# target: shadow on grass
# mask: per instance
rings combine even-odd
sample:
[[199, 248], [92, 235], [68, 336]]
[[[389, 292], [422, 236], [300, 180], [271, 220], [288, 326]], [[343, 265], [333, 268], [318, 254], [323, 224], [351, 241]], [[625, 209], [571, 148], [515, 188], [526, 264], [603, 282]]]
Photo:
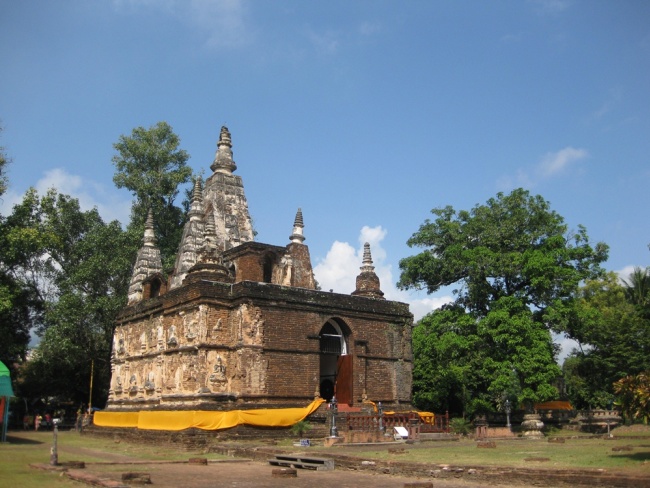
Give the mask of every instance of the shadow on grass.
[[26, 445], [32, 445], [43, 444], [46, 442], [21, 437], [17, 437], [12, 435], [7, 435], [7, 443], [9, 444]]
[[650, 452], [636, 452], [638, 453], [620, 454], [613, 455], [610, 457], [621, 458], [626, 458], [634, 461], [641, 462], [650, 461]]

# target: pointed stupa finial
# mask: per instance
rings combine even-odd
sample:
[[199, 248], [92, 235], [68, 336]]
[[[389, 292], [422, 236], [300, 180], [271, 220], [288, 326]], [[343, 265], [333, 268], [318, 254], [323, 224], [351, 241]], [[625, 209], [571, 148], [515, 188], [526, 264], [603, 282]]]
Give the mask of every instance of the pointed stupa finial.
[[128, 304], [132, 304], [146, 298], [150, 296], [144, 296], [144, 284], [147, 279], [158, 274], [162, 275], [162, 263], [160, 251], [157, 246], [154, 230], [153, 210], [150, 208], [145, 222], [144, 237], [144, 241], [143, 245], [138, 251], [133, 269], [128, 291]]
[[203, 210], [202, 181], [200, 177], [197, 177], [195, 181], [194, 186], [190, 208], [188, 214], [190, 220], [198, 220], [202, 218]]
[[384, 294], [380, 288], [380, 281], [374, 270], [374, 268], [369, 244], [367, 241], [364, 245], [364, 249], [362, 265], [360, 268], [361, 272], [356, 279], [356, 289], [351, 295], [363, 296], [380, 299], [384, 299]]
[[374, 269], [369, 243], [367, 241], [364, 245], [363, 261], [362, 262], [363, 266], [361, 268], [362, 271], [373, 271]]
[[211, 242], [216, 245], [215, 238], [216, 240], [216, 228], [214, 214], [213, 212], [208, 212], [206, 219], [205, 226], [205, 232], [206, 242]]
[[304, 242], [305, 238], [303, 234], [303, 230], [304, 226], [303, 217], [301, 208], [298, 208], [294, 221], [293, 231], [290, 237], [291, 242], [301, 244]]
[[214, 172], [230, 174], [238, 168], [232, 158], [232, 144], [230, 132], [226, 126], [222, 126], [218, 143], [217, 144], [217, 150], [214, 161], [210, 167]]
[[153, 213], [151, 208], [149, 208], [147, 218], [145, 222], [144, 241], [144, 245], [150, 247], [155, 246], [157, 242], [154, 231]]

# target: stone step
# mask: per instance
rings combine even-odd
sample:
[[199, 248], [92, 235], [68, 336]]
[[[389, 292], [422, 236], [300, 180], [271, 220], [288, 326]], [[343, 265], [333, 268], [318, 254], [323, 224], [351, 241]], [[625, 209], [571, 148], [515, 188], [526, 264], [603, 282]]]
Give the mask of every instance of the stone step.
[[323, 458], [301, 455], [277, 455], [268, 461], [271, 465], [307, 469], [320, 470], [322, 471], [334, 469], [334, 459]]

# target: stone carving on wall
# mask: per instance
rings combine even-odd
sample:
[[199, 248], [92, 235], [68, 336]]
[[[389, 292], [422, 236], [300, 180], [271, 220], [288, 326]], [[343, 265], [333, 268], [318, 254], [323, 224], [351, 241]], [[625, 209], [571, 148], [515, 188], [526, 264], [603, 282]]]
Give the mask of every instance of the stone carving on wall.
[[237, 310], [238, 334], [237, 333], [239, 342], [244, 342], [252, 344], [263, 344], [264, 325], [265, 321], [260, 308], [251, 306], [244, 304]]
[[204, 341], [208, 338], [209, 335], [207, 327], [207, 322], [208, 312], [209, 308], [205, 305], [200, 305], [197, 313], [198, 325], [198, 334], [199, 340]]
[[197, 331], [199, 324], [200, 316], [200, 312], [198, 309], [191, 312], [187, 313], [183, 311], [178, 314], [182, 317], [183, 328], [185, 337], [189, 342], [195, 341], [193, 340], [197, 338]]
[[115, 378], [114, 392], [118, 394], [121, 394], [123, 390], [122, 385], [121, 370], [121, 366], [117, 365], [114, 372]]
[[191, 322], [186, 325], [185, 330], [185, 336], [188, 341], [192, 341], [196, 338], [197, 334], [196, 336], [195, 324]]
[[263, 320], [261, 309], [255, 307], [254, 312], [254, 317], [247, 335], [251, 338], [253, 342], [257, 342], [261, 343], [263, 336], [263, 329], [265, 321]]
[[277, 270], [276, 282], [284, 286], [291, 286], [292, 273], [293, 269], [293, 258], [289, 253], [285, 253], [281, 259], [279, 264]]
[[175, 325], [171, 325], [170, 329], [169, 330], [169, 336], [167, 341], [167, 345], [170, 347], [177, 347], [178, 345], [178, 341], [176, 337], [176, 329]]
[[126, 352], [124, 335], [120, 333], [117, 345], [116, 352], [118, 355], [122, 355]]
[[130, 393], [134, 393], [138, 391], [137, 378], [138, 377], [134, 374], [132, 374], [130, 378], [130, 382], [129, 391]]
[[149, 392], [153, 392], [155, 389], [155, 384], [156, 376], [154, 372], [155, 371], [150, 371], [144, 384], [144, 387], [145, 391]]
[[219, 354], [217, 357], [216, 363], [214, 364], [212, 373], [209, 377], [209, 382], [213, 384], [222, 384], [227, 381], [226, 372], [226, 365]]
[[172, 357], [168, 357], [164, 369], [166, 373], [164, 377], [164, 387], [167, 392], [173, 391], [177, 388], [178, 380], [177, 375], [179, 367], [179, 361], [177, 355]]
[[217, 334], [222, 328], [222, 318], [219, 318], [214, 326], [211, 331], [210, 337], [212, 338], [216, 338]]
[[196, 355], [190, 355], [188, 360], [185, 361], [182, 367], [183, 371], [182, 380], [182, 389], [185, 391], [195, 391], [198, 389], [197, 386], [197, 360]]
[[266, 381], [268, 366], [268, 361], [263, 359], [261, 355], [258, 351], [246, 350], [239, 350], [237, 353], [237, 365], [235, 377], [246, 391], [252, 394], [263, 394], [266, 389]]

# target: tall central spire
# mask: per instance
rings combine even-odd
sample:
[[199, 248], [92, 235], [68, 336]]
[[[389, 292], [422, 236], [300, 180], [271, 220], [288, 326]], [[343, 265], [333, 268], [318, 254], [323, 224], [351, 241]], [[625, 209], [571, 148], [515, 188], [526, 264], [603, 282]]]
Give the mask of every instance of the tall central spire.
[[209, 167], [215, 172], [206, 180], [203, 195], [205, 212], [212, 212], [214, 216], [217, 246], [222, 252], [254, 239], [252, 224], [245, 195], [241, 177], [233, 173], [237, 167], [232, 158], [232, 145], [231, 134], [225, 125], [221, 130], [217, 145], [218, 147], [213, 164]]
[[222, 126], [214, 160], [210, 168], [216, 173], [221, 173], [230, 174], [238, 168], [232, 158], [233, 157], [231, 136], [229, 131], [226, 126]]

